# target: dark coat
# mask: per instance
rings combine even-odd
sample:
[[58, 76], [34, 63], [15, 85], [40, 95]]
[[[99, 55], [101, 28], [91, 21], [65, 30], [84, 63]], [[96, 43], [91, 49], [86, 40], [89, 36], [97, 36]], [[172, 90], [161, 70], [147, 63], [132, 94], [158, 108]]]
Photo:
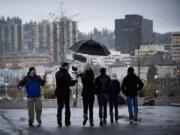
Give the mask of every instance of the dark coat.
[[92, 96], [96, 93], [95, 92], [96, 87], [95, 89], [94, 77], [94, 73], [92, 69], [90, 69], [86, 70], [82, 75], [81, 73], [81, 80], [83, 85], [82, 94], [83, 97], [88, 96]]
[[127, 96], [137, 96], [137, 92], [141, 90], [142, 89], [144, 85], [143, 83], [139, 78], [139, 77], [134, 74], [128, 74], [123, 80], [121, 87], [123, 93]]
[[119, 95], [117, 94], [119, 94], [121, 90], [120, 86], [120, 82], [116, 79], [112, 79], [110, 83], [109, 96], [110, 97], [115, 97]]
[[96, 91], [97, 94], [106, 93], [108, 94], [109, 93], [110, 85], [111, 80], [110, 77], [104, 74], [103, 74], [99, 76], [95, 79], [96, 89], [97, 93]]
[[55, 96], [59, 97], [62, 96], [60, 97], [67, 95], [71, 94], [70, 93], [70, 86], [74, 86], [76, 84], [77, 80], [73, 80], [69, 73], [68, 72], [68, 71], [63, 68], [60, 68], [59, 72], [58, 70], [55, 76], [56, 78], [56, 83]]

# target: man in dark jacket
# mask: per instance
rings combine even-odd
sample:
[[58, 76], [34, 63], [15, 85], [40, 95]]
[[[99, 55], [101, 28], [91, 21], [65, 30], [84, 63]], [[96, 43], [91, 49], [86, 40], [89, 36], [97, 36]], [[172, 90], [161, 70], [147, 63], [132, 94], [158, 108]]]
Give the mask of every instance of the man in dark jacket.
[[[126, 77], [124, 78], [121, 86], [122, 92], [126, 95], [128, 107], [130, 123], [133, 123], [133, 119], [136, 123], [138, 119], [138, 105], [137, 92], [143, 88], [143, 82], [139, 79], [140, 78], [136, 76], [134, 72], [134, 68], [133, 67], [129, 67], [128, 69], [128, 73]], [[134, 107], [134, 112], [133, 110]]]
[[25, 86], [27, 94], [28, 102], [28, 108], [29, 122], [29, 126], [33, 127], [34, 117], [34, 108], [36, 113], [36, 118], [40, 126], [41, 122], [42, 105], [41, 98], [41, 86], [43, 86], [45, 84], [46, 80], [46, 76], [45, 74], [42, 80], [41, 77], [37, 75], [36, 76], [36, 71], [34, 67], [30, 67], [27, 75], [23, 80], [22, 79], [18, 85], [18, 88], [21, 87]]
[[117, 76], [116, 74], [112, 74], [111, 79], [110, 85], [109, 96], [109, 109], [110, 119], [111, 123], [114, 123], [113, 112], [113, 107], [115, 110], [115, 120], [117, 123], [118, 119], [118, 101], [120, 90], [120, 83], [118, 79], [117, 80]]
[[97, 88], [98, 101], [99, 107], [99, 114], [100, 122], [100, 126], [102, 126], [108, 122], [106, 121], [107, 115], [107, 110], [108, 98], [109, 88], [111, 80], [109, 76], [106, 75], [106, 70], [105, 68], [101, 68], [100, 71], [100, 75], [95, 79], [95, 83]]
[[94, 103], [95, 87], [94, 78], [94, 74], [93, 70], [89, 67], [88, 66], [84, 73], [80, 75], [81, 77], [82, 82], [83, 86], [82, 92], [83, 102], [83, 106], [84, 118], [83, 125], [85, 125], [88, 119], [88, 109], [89, 111], [89, 118], [90, 126], [94, 126], [93, 119], [93, 107]]
[[69, 63], [63, 63], [62, 66], [59, 71], [58, 70], [55, 76], [56, 78], [56, 86], [55, 95], [57, 98], [57, 102], [58, 106], [57, 111], [57, 122], [60, 128], [62, 125], [62, 110], [65, 104], [65, 124], [66, 126], [70, 126], [71, 125], [70, 118], [71, 114], [70, 109], [70, 88], [68, 87], [73, 86], [76, 84], [77, 80], [73, 80], [69, 73], [68, 74], [69, 67]]

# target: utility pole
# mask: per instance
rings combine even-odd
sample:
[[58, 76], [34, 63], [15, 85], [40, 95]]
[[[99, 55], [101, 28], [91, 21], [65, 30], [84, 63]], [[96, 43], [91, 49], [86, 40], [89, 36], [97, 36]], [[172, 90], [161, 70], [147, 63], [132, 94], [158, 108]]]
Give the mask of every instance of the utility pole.
[[[139, 52], [140, 46], [138, 41], [138, 75], [140, 79], [140, 59]], [[138, 35], [138, 37], [139, 37], [139, 36]]]
[[136, 40], [138, 52], [137, 53], [138, 56], [136, 57], [138, 58], [137, 62], [138, 70], [138, 75], [140, 79], [140, 57], [139, 53], [140, 45], [140, 34], [139, 36], [140, 32], [139, 34], [139, 28], [138, 24], [135, 24], [135, 30], [137, 35], [137, 39]]

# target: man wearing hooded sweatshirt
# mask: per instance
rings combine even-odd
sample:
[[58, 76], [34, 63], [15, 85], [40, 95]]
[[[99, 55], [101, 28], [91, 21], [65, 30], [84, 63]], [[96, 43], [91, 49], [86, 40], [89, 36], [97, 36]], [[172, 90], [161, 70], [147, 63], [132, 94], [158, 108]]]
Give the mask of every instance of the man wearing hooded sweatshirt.
[[57, 102], [58, 106], [57, 111], [57, 122], [59, 127], [62, 127], [62, 110], [65, 104], [65, 126], [70, 126], [71, 124], [70, 119], [71, 115], [70, 108], [70, 86], [74, 86], [76, 84], [77, 80], [73, 80], [69, 73], [68, 72], [70, 65], [69, 67], [69, 63], [63, 63], [62, 66], [59, 71], [58, 70], [55, 76], [56, 78], [56, 86], [55, 95], [57, 98]]
[[98, 98], [99, 110], [100, 126], [106, 125], [107, 121], [106, 122], [107, 116], [107, 111], [108, 97], [109, 89], [111, 80], [109, 76], [107, 75], [106, 74], [106, 70], [105, 68], [101, 68], [100, 70], [100, 74], [95, 80], [96, 87], [97, 93], [96, 91]]
[[46, 80], [46, 73], [43, 77], [43, 79], [41, 79], [41, 77], [37, 75], [36, 76], [36, 71], [34, 67], [30, 67], [27, 75], [23, 80], [22, 79], [18, 85], [18, 88], [21, 87], [25, 86], [27, 94], [28, 102], [28, 108], [29, 122], [29, 126], [33, 127], [34, 117], [34, 109], [36, 113], [36, 118], [39, 125], [40, 125], [42, 121], [41, 120], [42, 107], [41, 96], [41, 86], [43, 86], [45, 84]]
[[121, 86], [122, 92], [126, 95], [128, 107], [130, 123], [133, 123], [133, 121], [137, 122], [138, 118], [138, 105], [137, 92], [141, 90], [142, 89], [144, 84], [143, 83], [138, 76], [136, 76], [134, 72], [134, 68], [133, 67], [129, 67], [128, 69], [128, 73], [126, 77], [124, 78]]

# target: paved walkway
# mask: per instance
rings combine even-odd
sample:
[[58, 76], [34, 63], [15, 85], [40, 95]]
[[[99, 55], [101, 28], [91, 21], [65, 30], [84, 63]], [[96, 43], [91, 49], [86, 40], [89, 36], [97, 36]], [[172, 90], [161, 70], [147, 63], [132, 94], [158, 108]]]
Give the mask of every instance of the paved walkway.
[[[82, 108], [71, 108], [72, 115], [71, 120], [73, 126], [59, 128], [57, 127], [56, 118], [56, 108], [44, 108], [42, 118], [43, 123], [41, 127], [37, 127], [31, 128], [27, 126], [28, 117], [27, 116], [27, 109], [0, 109], [0, 135], [57, 135], [95, 135], [102, 135], [100, 134], [107, 135], [125, 135], [123, 134], [130, 135], [136, 135], [134, 134], [141, 135], [180, 135], [180, 107], [161, 106], [151, 107], [143, 107], [141, 106], [139, 110], [140, 122], [137, 124], [129, 124], [127, 112], [127, 107], [123, 107], [119, 108], [119, 113], [121, 117], [118, 124], [112, 124], [108, 123], [106, 127], [99, 127], [98, 110], [97, 106], [94, 109], [94, 121], [95, 127], [89, 127], [89, 122], [84, 128], [82, 125]], [[34, 125], [37, 125], [36, 121]], [[109, 118], [108, 121], [109, 123]]]

